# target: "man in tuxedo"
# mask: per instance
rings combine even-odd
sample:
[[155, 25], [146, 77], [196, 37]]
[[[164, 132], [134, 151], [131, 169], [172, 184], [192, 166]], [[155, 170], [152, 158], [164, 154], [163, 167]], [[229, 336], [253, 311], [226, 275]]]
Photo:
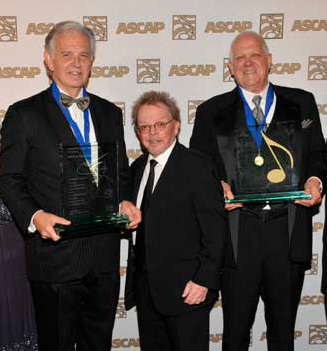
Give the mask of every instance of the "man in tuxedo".
[[[227, 93], [213, 97], [198, 107], [190, 146], [211, 156], [215, 163], [215, 168], [222, 180], [225, 199], [234, 199], [235, 185], [238, 180], [236, 154], [243, 151], [241, 143], [244, 137], [253, 140], [246, 145], [249, 149], [248, 177], [255, 177], [263, 168], [268, 166], [267, 171], [276, 168], [273, 156], [284, 157], [285, 162], [278, 171], [274, 171], [275, 175], [285, 175], [287, 180], [288, 175], [283, 173], [283, 167], [287, 167], [287, 153], [275, 145], [271, 146], [271, 139], [263, 140], [260, 131], [268, 135], [275, 134], [276, 138], [289, 132], [295, 146], [292, 157], [299, 172], [298, 186], [308, 194], [313, 195], [311, 199], [277, 203], [248, 205], [237, 203], [224, 205], [228, 213], [234, 254], [236, 265], [226, 268], [223, 273], [222, 292], [224, 322], [223, 351], [243, 351], [249, 349], [250, 331], [254, 322], [258, 301], [261, 296], [265, 306], [265, 316], [267, 327], [268, 351], [289, 351], [294, 349], [294, 331], [297, 309], [302, 288], [305, 270], [310, 267], [312, 251], [312, 206], [321, 203], [321, 180], [324, 176], [324, 144], [317, 107], [313, 95], [303, 90], [276, 86], [269, 83], [268, 76], [272, 61], [272, 56], [263, 38], [254, 32], [245, 32], [238, 35], [232, 43], [230, 50], [230, 62], [229, 67], [238, 85], [235, 89]], [[259, 131], [259, 138], [251, 137]]]
[[[209, 350], [209, 313], [217, 297], [223, 254], [225, 249], [226, 223], [224, 217], [222, 190], [220, 184], [214, 179], [212, 162], [208, 157], [195, 151], [191, 151], [178, 142], [177, 138], [180, 128], [180, 113], [175, 101], [165, 92], [150, 91], [143, 94], [136, 102], [133, 108], [132, 116], [137, 136], [146, 152], [133, 163], [134, 189], [137, 206], [142, 210], [142, 221], [136, 233], [135, 262], [136, 268], [133, 278], [141, 347], [141, 351], [202, 351]], [[125, 302], [130, 301], [130, 295], [134, 291], [126, 290]], [[131, 280], [129, 275], [126, 282]]]
[[[89, 78], [95, 52], [95, 39], [92, 31], [76, 22], [69, 21], [59, 23], [50, 31], [45, 40], [44, 58], [52, 83], [51, 87], [34, 96], [18, 102], [9, 107], [2, 127], [1, 174], [0, 181], [1, 193], [15, 220], [26, 235], [27, 266], [35, 307], [38, 335], [39, 351], [66, 351], [74, 349], [84, 351], [111, 350], [111, 338], [119, 292], [119, 276], [120, 232], [114, 232], [98, 236], [96, 231], [90, 237], [79, 237], [69, 240], [61, 240], [60, 233], [53, 227], [57, 224], [68, 226], [70, 221], [60, 216], [61, 181], [59, 144], [81, 145], [95, 142], [117, 144], [120, 181], [120, 200], [121, 212], [129, 216], [131, 228], [135, 228], [141, 218], [140, 212], [129, 200], [129, 185], [130, 179], [124, 141], [121, 110], [110, 102], [87, 92], [85, 88]], [[85, 155], [85, 161], [90, 164], [94, 155]]]

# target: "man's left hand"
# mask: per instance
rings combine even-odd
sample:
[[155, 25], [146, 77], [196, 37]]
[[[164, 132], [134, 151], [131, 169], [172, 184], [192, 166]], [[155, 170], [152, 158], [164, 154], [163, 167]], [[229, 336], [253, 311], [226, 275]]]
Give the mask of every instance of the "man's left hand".
[[208, 288], [202, 286], [195, 283], [191, 281], [190, 281], [186, 284], [182, 297], [184, 298], [184, 302], [190, 305], [203, 303], [202, 302], [206, 299]]
[[120, 204], [120, 214], [126, 215], [128, 218], [130, 223], [129, 224], [126, 228], [127, 229], [136, 229], [138, 225], [141, 221], [142, 219], [141, 212], [132, 202], [124, 200]]
[[312, 207], [311, 206], [320, 204], [322, 200], [322, 196], [320, 184], [319, 180], [316, 178], [310, 178], [305, 184], [304, 186], [304, 190], [306, 194], [311, 194], [313, 198], [309, 199], [295, 200], [295, 203], [298, 204], [308, 207]]

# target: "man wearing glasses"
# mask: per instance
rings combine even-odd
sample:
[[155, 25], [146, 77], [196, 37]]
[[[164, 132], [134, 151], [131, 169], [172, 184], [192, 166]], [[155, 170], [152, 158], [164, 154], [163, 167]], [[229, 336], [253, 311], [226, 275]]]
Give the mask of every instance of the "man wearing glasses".
[[[134, 290], [142, 351], [189, 351], [193, 350], [202, 351], [209, 350], [209, 313], [217, 297], [225, 243], [226, 227], [224, 215], [222, 191], [220, 184], [214, 179], [212, 161], [202, 154], [188, 149], [176, 141], [180, 128], [180, 113], [175, 101], [167, 93], [150, 91], [143, 94], [134, 105], [132, 114], [133, 122], [137, 136], [146, 152], [132, 164], [134, 180], [134, 193], [137, 205], [142, 210], [142, 222], [136, 234], [134, 283]], [[126, 303], [130, 298], [131, 290], [126, 295]], [[126, 308], [131, 308], [133, 304], [127, 304]]]

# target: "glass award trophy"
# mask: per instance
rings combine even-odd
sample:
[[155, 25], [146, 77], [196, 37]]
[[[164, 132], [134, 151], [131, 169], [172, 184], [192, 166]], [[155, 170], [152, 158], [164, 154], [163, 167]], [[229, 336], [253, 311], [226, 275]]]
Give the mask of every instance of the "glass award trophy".
[[[60, 211], [59, 215], [71, 221], [71, 225], [67, 226], [61, 225], [54, 226], [59, 231], [61, 238], [72, 238], [117, 232], [117, 230], [124, 228], [128, 223], [127, 217], [118, 214], [119, 208], [118, 198], [119, 190], [118, 155], [117, 144], [95, 143], [82, 146], [77, 144], [71, 145], [60, 145], [61, 185]], [[91, 162], [87, 161], [85, 155], [91, 155]]]
[[237, 134], [236, 155], [236, 175], [237, 177], [232, 189], [235, 198], [232, 200], [226, 200], [226, 203], [243, 203], [256, 202], [267, 203], [272, 201], [277, 202], [292, 201], [296, 199], [310, 199], [311, 195], [306, 194], [298, 189], [299, 179], [299, 161], [297, 153], [295, 151], [295, 144], [294, 121], [288, 122], [271, 123], [265, 126], [260, 132], [262, 139], [260, 147], [258, 147], [256, 142], [246, 126], [238, 128]]

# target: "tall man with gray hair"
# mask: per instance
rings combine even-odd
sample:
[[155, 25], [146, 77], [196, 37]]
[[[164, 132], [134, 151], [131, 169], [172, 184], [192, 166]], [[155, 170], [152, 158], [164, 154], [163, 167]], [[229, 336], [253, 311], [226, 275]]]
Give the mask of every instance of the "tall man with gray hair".
[[45, 40], [44, 58], [52, 83], [51, 87], [30, 98], [17, 102], [9, 107], [2, 128], [1, 170], [0, 183], [2, 196], [26, 238], [28, 276], [30, 281], [34, 300], [38, 335], [39, 351], [69, 351], [74, 349], [82, 351], [103, 351], [111, 349], [111, 338], [119, 292], [119, 268], [120, 236], [119, 231], [99, 236], [95, 228], [93, 235], [88, 237], [79, 237], [69, 240], [62, 240], [55, 228], [55, 224], [70, 225], [70, 221], [59, 216], [60, 212], [61, 181], [59, 149], [60, 144], [114, 143], [118, 144], [118, 156], [120, 183], [119, 191], [121, 212], [129, 216], [130, 228], [135, 228], [141, 219], [140, 211], [129, 201], [129, 173], [123, 133], [121, 110], [110, 102], [87, 92], [86, 88], [95, 54], [95, 38], [91, 30], [76, 22], [68, 21], [59, 23], [50, 31]]
[[[236, 156], [244, 137], [250, 138], [257, 130], [265, 131], [266, 125], [279, 124], [278, 130], [274, 127], [277, 136], [285, 134], [285, 125], [294, 124], [294, 132], [291, 137], [295, 140], [294, 153], [298, 161], [299, 188], [312, 195], [311, 199], [269, 204], [244, 205], [240, 203], [226, 204], [225, 208], [228, 212], [234, 255], [236, 266], [231, 266], [225, 269], [223, 275], [222, 294], [224, 321], [223, 351], [248, 351], [250, 339], [250, 331], [254, 321], [258, 302], [261, 297], [265, 305], [265, 316], [267, 327], [268, 351], [290, 351], [294, 349], [294, 331], [297, 309], [302, 288], [305, 270], [310, 267], [312, 252], [312, 207], [321, 203], [321, 181], [325, 176], [324, 153], [324, 142], [317, 107], [313, 95], [303, 90], [276, 86], [269, 82], [268, 76], [272, 61], [272, 57], [263, 38], [255, 32], [243, 32], [233, 40], [230, 50], [230, 70], [238, 85], [235, 89], [227, 93], [213, 97], [198, 107], [190, 146], [211, 156], [221, 179], [226, 199], [233, 199], [238, 176], [237, 171]], [[266, 155], [274, 161], [270, 144], [253, 138], [248, 147], [253, 150], [247, 155], [253, 160], [247, 164], [250, 170], [248, 176], [254, 177], [264, 165]], [[255, 115], [260, 117], [255, 128], [249, 121], [254, 120]]]

